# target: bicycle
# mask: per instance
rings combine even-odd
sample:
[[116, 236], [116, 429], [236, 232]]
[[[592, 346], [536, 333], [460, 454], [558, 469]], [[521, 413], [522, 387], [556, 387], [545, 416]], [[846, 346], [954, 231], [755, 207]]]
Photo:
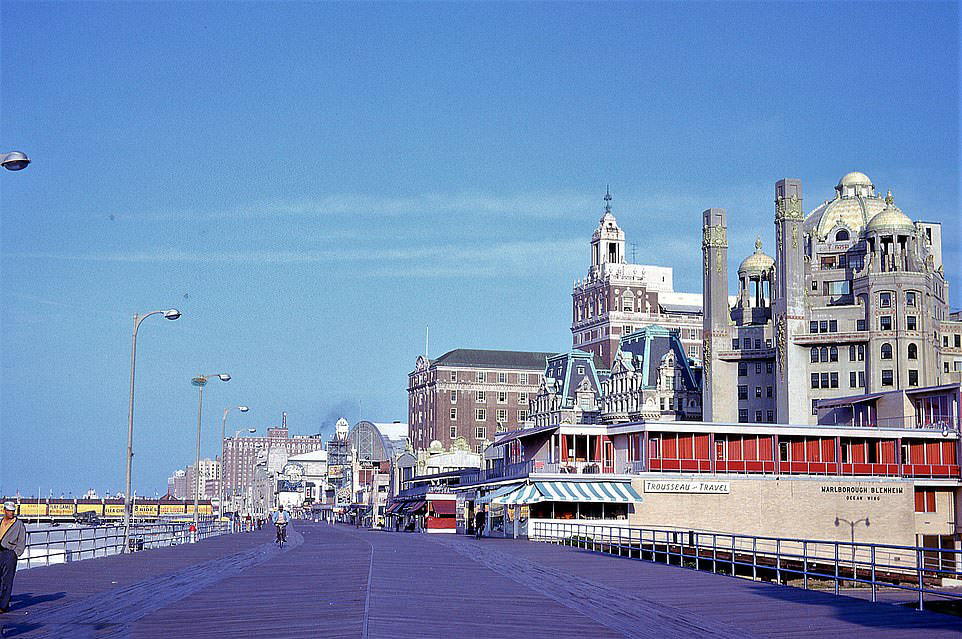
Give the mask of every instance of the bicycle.
[[277, 523], [276, 526], [277, 530], [275, 543], [283, 547], [286, 542], [286, 523]]

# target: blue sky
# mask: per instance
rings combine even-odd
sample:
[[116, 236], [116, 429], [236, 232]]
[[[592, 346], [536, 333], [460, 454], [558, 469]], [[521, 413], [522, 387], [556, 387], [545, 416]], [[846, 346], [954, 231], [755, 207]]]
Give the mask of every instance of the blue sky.
[[953, 289], [960, 280], [959, 4], [752, 3], [668, 4], [30, 3], [6, 1], [0, 6], [0, 146], [27, 151], [35, 162], [25, 171], [0, 175], [0, 356], [0, 494], [117, 490], [123, 483], [131, 314], [176, 305], [185, 315], [175, 323], [151, 317], [140, 327], [133, 484], [140, 494], [164, 493], [166, 475], [194, 458], [197, 374], [227, 372], [235, 378], [206, 391], [203, 455], [216, 454], [223, 408], [248, 403], [252, 412], [230, 416], [231, 428], [275, 425], [286, 410], [294, 433], [328, 432], [335, 418], [406, 419], [406, 376], [423, 347], [426, 325], [433, 356], [457, 347], [558, 350], [570, 347], [570, 289], [587, 268], [588, 241], [602, 211], [604, 187], [611, 183], [614, 210], [641, 262], [674, 266], [676, 289], [699, 292], [699, 213], [712, 205], [729, 209], [732, 261], [750, 252], [757, 233], [771, 249], [773, 182], [782, 177], [802, 178], [806, 211], [834, 194], [832, 186], [849, 170], [865, 171], [910, 217], [943, 222], [945, 261]]

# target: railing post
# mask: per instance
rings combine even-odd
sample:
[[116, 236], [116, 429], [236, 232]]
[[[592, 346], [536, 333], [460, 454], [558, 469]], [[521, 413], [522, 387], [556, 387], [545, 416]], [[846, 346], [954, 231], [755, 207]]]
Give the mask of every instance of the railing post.
[[712, 537], [712, 570], [713, 574], [717, 572], [717, 534], [713, 532]]
[[781, 578], [780, 555], [780, 538], [776, 538], [776, 583], [781, 584]]
[[872, 590], [872, 603], [877, 602], [877, 593], [876, 570], [876, 546], [873, 544], [871, 547], [871, 576], [872, 582], [871, 586]]
[[923, 567], [923, 552], [921, 548], [916, 548], [917, 560], [918, 593], [918, 600], [919, 606], [918, 608], [920, 611], [924, 609], [924, 590]]
[[752, 571], [753, 581], [757, 581], [757, 537], [752, 536]]
[[695, 571], [700, 570], [700, 543], [699, 539], [700, 537], [700, 533], [696, 532], [694, 533], [695, 541]]
[[807, 540], [803, 542], [803, 589], [806, 590], [808, 589], [808, 561], [807, 552], [808, 544]]
[[834, 585], [835, 595], [839, 595], [839, 543], [836, 541], [834, 545], [835, 556], [834, 557]]

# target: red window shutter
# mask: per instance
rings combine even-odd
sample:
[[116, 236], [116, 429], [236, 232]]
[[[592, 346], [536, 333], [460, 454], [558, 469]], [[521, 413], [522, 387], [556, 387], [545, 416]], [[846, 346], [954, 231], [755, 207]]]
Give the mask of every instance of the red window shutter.
[[773, 440], [771, 435], [767, 436], [759, 436], [757, 441], [758, 451], [758, 459], [764, 461], [769, 461], [773, 460]]
[[936, 512], [935, 501], [935, 490], [927, 490], [925, 493], [925, 504], [926, 508], [925, 512], [933, 513]]
[[820, 440], [816, 438], [808, 438], [806, 441], [806, 460], [810, 462], [816, 462], [821, 461], [820, 452]]
[[952, 465], [956, 464], [956, 441], [942, 441], [942, 463]]
[[666, 459], [678, 459], [676, 434], [672, 433], [666, 433], [663, 438], [663, 452], [662, 457]]
[[915, 512], [925, 512], [925, 492], [916, 488], [915, 495]]
[[895, 441], [888, 440], [890, 441], [882, 441], [879, 443], [880, 449], [879, 459], [880, 463], [891, 464], [896, 463], [895, 456]]
[[745, 460], [752, 461], [759, 459], [758, 452], [758, 444], [756, 436], [749, 436], [744, 439], [744, 456]]
[[911, 442], [909, 445], [909, 455], [911, 464], [924, 464], [924, 446], [922, 442]]
[[791, 442], [791, 461], [805, 461], [805, 455], [804, 440], [795, 440]]
[[941, 446], [939, 441], [926, 441], [925, 446], [926, 464], [941, 464]]
[[695, 458], [700, 459], [707, 460], [711, 458], [710, 446], [711, 447], [709, 434], [699, 434], [695, 436]]
[[727, 448], [728, 459], [734, 461], [741, 461], [743, 456], [742, 453], [742, 444], [743, 438], [740, 436], [730, 436]]
[[835, 438], [821, 438], [821, 460], [827, 462], [835, 462]]
[[568, 444], [568, 435], [561, 434], [561, 461], [565, 462], [569, 461], [569, 457], [568, 452], [569, 451]]

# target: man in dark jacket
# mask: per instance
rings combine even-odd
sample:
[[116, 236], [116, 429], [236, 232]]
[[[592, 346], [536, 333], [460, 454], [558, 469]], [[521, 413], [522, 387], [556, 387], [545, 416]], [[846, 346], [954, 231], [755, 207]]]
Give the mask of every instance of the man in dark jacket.
[[16, 516], [16, 505], [10, 501], [3, 503], [3, 518], [0, 522], [0, 613], [6, 613], [9, 607], [15, 573], [18, 559], [25, 551], [27, 540], [27, 533], [24, 524]]
[[485, 513], [483, 509], [483, 506], [479, 506], [477, 511], [475, 514], [475, 535], [478, 540], [482, 537], [483, 531], [485, 524]]

